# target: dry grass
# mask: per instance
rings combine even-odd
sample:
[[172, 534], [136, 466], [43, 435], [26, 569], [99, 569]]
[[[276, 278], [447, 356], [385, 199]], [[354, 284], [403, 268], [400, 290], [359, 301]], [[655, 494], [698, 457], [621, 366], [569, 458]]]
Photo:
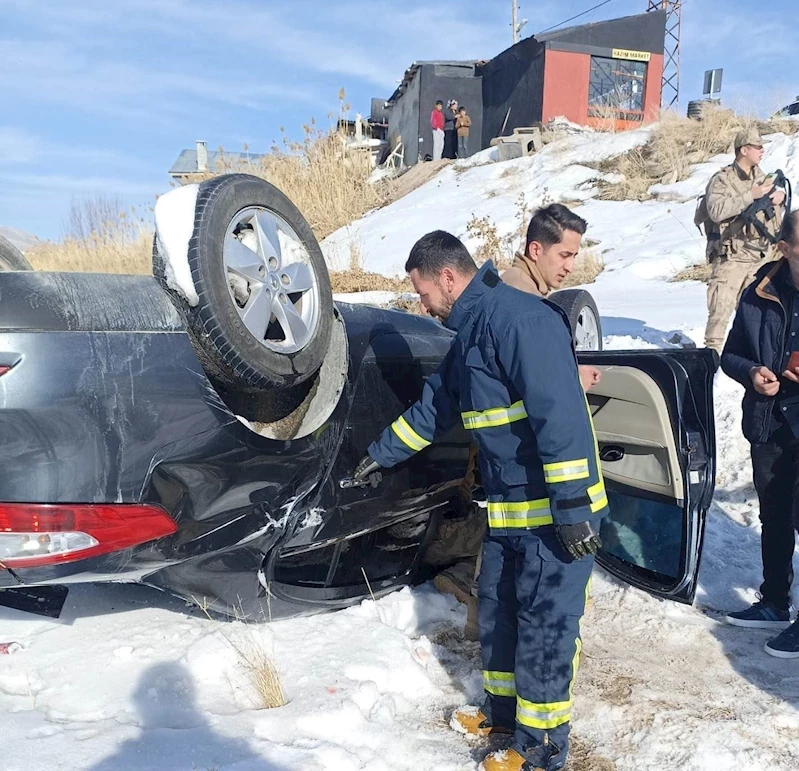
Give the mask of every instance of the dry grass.
[[277, 668], [263, 641], [254, 632], [243, 642], [230, 642], [237, 655], [241, 673], [242, 673], [251, 703], [257, 709], [270, 709], [283, 706], [288, 703]]
[[[233, 615], [241, 622], [228, 628], [219, 628], [219, 633], [236, 655], [237, 668], [233, 672], [228, 674], [229, 683], [235, 695], [240, 692], [244, 692], [251, 706], [257, 709], [270, 709], [284, 706], [289, 701], [283, 688], [279, 672], [274, 660], [274, 655], [271, 644], [266, 638], [267, 633], [261, 624], [249, 621], [240, 603]], [[211, 623], [217, 623], [211, 613], [207, 598], [201, 596], [191, 598]], [[265, 623], [272, 620], [271, 605], [267, 605], [268, 610], [260, 620]], [[272, 596], [267, 586], [267, 599]]]
[[669, 280], [673, 282], [697, 281], [705, 283], [709, 282], [713, 267], [709, 264], [702, 264], [689, 267], [681, 271]]
[[604, 263], [599, 251], [589, 247], [580, 251], [576, 257], [573, 271], [562, 284], [561, 288], [565, 289], [571, 287], [589, 284], [594, 282], [604, 269]]
[[413, 292], [413, 288], [408, 278], [389, 278], [379, 274], [366, 271], [357, 268], [344, 271], [339, 271], [330, 273], [332, 289], [334, 293], [346, 293], [376, 291]]
[[[759, 125], [757, 120], [751, 117], [737, 115], [733, 111], [713, 106], [704, 111], [702, 120], [684, 118], [671, 113], [664, 113], [647, 144], [599, 164], [598, 169], [603, 172], [621, 175], [623, 179], [618, 183], [600, 183], [600, 197], [606, 200], [645, 200], [650, 197], [648, 190], [651, 185], [659, 183], [671, 184], [688, 178], [693, 165], [707, 161], [713, 156], [731, 151], [735, 134], [742, 129]], [[767, 124], [762, 124], [762, 130], [768, 131]]]
[[73, 200], [62, 240], [58, 242], [45, 242], [27, 251], [26, 255], [34, 269], [48, 271], [95, 272], [127, 274], [151, 274], [151, 259], [153, 230], [133, 208], [125, 212], [119, 200], [100, 196], [91, 198]]
[[[275, 145], [263, 158], [247, 162], [225, 157], [224, 148], [219, 148], [220, 155], [215, 168], [205, 173], [194, 175], [185, 181], [196, 182], [223, 174], [239, 172], [253, 174], [273, 184], [288, 195], [307, 220], [319, 240], [360, 217], [368, 211], [384, 204], [389, 196], [389, 186], [385, 184], [373, 184], [368, 181], [372, 170], [369, 154], [361, 151], [346, 151], [344, 144], [345, 136], [342, 132], [320, 129], [313, 120], [303, 127], [304, 139], [296, 143], [284, 135], [280, 146]], [[345, 93], [339, 93], [341, 118], [349, 112], [349, 105], [344, 103]]]

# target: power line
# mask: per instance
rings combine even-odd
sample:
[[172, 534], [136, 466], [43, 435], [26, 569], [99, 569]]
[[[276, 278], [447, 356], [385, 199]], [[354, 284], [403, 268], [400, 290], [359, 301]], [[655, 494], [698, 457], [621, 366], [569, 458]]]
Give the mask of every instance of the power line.
[[596, 5], [553, 26], [537, 33], [539, 35], [553, 30], [579, 18], [613, 1], [611, 0], [605, 0]]

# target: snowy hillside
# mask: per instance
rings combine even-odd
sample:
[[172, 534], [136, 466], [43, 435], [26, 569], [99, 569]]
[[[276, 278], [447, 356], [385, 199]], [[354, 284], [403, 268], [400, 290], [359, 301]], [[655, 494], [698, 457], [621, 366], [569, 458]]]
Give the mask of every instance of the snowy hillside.
[[[480, 697], [479, 647], [463, 640], [464, 609], [426, 585], [337, 613], [259, 626], [217, 622], [155, 590], [135, 586], [77, 587], [72, 589], [61, 621], [40, 619], [0, 608], [0, 642], [18, 640], [22, 649], [0, 657], [1, 770], [6, 771], [295, 771], [299, 769], [339, 771], [473, 771], [490, 747], [469, 743], [446, 727], [450, 709]], [[735, 629], [720, 622], [724, 611], [752, 601], [759, 579], [758, 515], [746, 444], [739, 433], [741, 388], [720, 374], [716, 384], [718, 467], [716, 497], [710, 512], [696, 608], [659, 601], [595, 571], [594, 604], [583, 624], [585, 656], [576, 687], [574, 771], [794, 771], [799, 765], [799, 663], [772, 659], [762, 651], [770, 633]], [[592, 169], [582, 166], [646, 141], [646, 129], [626, 134], [576, 136], [551, 145], [532, 159], [448, 169], [409, 196], [329, 237], [323, 246], [332, 267], [348, 267], [350, 243], [355, 238], [366, 270], [400, 274], [410, 246], [424, 232], [441, 227], [463, 236], [470, 216], [491, 216], [506, 234], [515, 229], [516, 198], [585, 201], [578, 211], [590, 222], [589, 236], [599, 242], [606, 268], [590, 289], [600, 308], [607, 349], [669, 347], [676, 331], [700, 344], [706, 316], [704, 285], [668, 282], [680, 269], [703, 260], [703, 242], [692, 222], [695, 196], [726, 156], [700, 166], [691, 180], [658, 190], [659, 199], [646, 203], [594, 201]], [[254, 710], [237, 652], [256, 638], [274, 655], [290, 702], [280, 709]], [[768, 171], [779, 166], [799, 181], [799, 139], [777, 135], [768, 146], [763, 165]]]

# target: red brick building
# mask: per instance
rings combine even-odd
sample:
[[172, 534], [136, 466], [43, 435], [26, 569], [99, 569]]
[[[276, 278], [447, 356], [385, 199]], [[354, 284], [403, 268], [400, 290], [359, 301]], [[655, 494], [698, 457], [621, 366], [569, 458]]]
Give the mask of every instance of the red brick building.
[[505, 132], [517, 126], [535, 125], [561, 115], [578, 124], [607, 126], [610, 120], [619, 129], [633, 128], [658, 119], [661, 99], [661, 84], [664, 60], [665, 12], [658, 11], [563, 29], [522, 40], [481, 67], [483, 106], [483, 145], [487, 146], [491, 138], [499, 135], [507, 117]]

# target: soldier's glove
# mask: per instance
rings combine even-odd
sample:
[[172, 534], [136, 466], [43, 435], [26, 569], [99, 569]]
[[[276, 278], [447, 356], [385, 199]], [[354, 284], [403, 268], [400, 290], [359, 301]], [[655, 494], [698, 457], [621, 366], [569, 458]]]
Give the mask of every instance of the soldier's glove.
[[363, 481], [372, 474], [380, 469], [382, 467], [367, 454], [358, 464], [353, 474], [352, 478], [356, 481]]
[[595, 530], [591, 522], [586, 521], [581, 523], [566, 525], [556, 525], [556, 531], [562, 544], [574, 559], [580, 559], [588, 555], [593, 555], [600, 549], [602, 544], [599, 535]]

